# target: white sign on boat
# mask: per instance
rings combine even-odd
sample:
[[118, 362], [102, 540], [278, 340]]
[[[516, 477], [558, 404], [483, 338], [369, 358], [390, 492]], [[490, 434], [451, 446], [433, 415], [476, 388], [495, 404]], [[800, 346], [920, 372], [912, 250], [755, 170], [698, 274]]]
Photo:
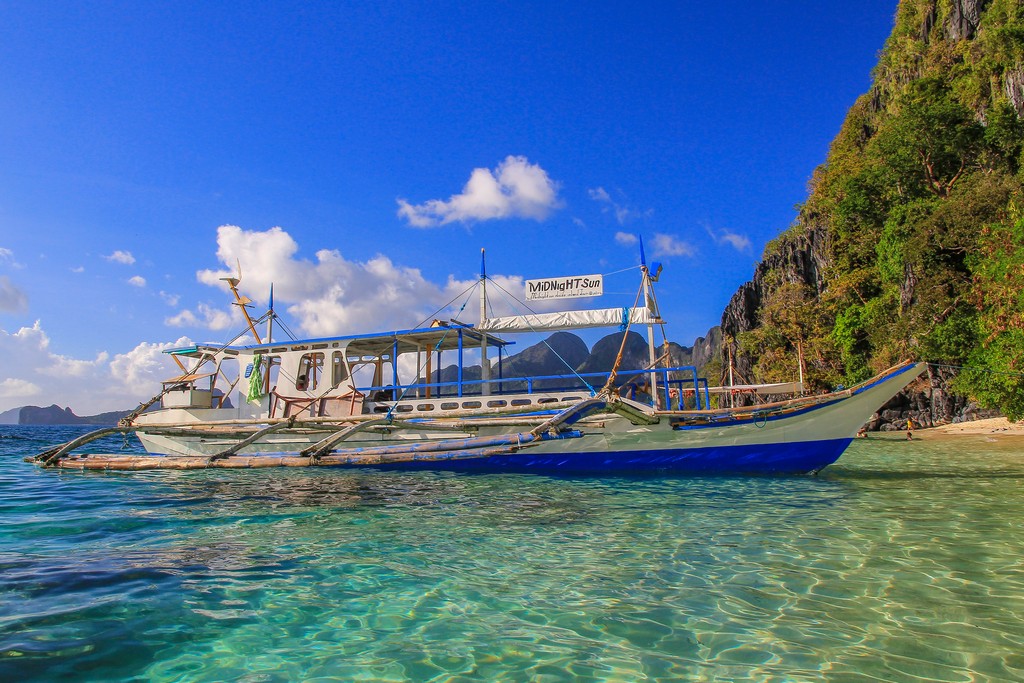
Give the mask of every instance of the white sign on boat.
[[534, 300], [599, 296], [603, 294], [603, 276], [599, 274], [588, 275], [526, 280], [526, 300]]

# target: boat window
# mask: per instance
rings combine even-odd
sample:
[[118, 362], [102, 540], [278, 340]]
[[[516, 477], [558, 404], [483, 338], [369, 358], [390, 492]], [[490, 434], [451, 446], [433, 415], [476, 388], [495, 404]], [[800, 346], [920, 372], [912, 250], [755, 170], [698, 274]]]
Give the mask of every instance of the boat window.
[[417, 411], [430, 411], [434, 410], [434, 404], [419, 404], [415, 407]]
[[459, 404], [455, 402], [447, 402], [441, 404], [441, 410], [451, 410], [459, 408]]
[[530, 399], [514, 399], [510, 402], [512, 406], [521, 406], [530, 405], [533, 401]]
[[469, 409], [480, 408], [482, 403], [479, 401], [465, 401], [462, 405], [463, 408]]
[[267, 356], [265, 359], [264, 392], [268, 393], [276, 388], [280, 372], [281, 360], [280, 356]]
[[316, 389], [319, 377], [322, 373], [324, 362], [324, 353], [307, 353], [300, 358], [299, 365], [296, 377], [296, 389], [300, 391], [310, 391]]
[[401, 404], [397, 406], [397, 411], [402, 413], [407, 412], [412, 412], [415, 408], [411, 405], [405, 404]]
[[492, 400], [487, 403], [487, 407], [503, 407], [507, 406], [507, 401], [503, 400]]
[[554, 403], [558, 401], [556, 398], [542, 398], [538, 400], [538, 404], [543, 404]]
[[335, 351], [332, 356], [332, 386], [336, 387], [348, 378], [348, 370], [343, 352], [339, 351]]

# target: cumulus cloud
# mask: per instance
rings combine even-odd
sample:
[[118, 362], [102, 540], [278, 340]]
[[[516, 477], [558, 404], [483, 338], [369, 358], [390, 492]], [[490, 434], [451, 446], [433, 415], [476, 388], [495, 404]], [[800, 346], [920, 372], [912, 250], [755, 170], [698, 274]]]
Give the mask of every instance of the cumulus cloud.
[[77, 274], [83, 273], [85, 270], [84, 266], [79, 266], [70, 268], [70, 272]]
[[[27, 380], [15, 378], [7, 378], [0, 382], [0, 399], [26, 399], [40, 394], [41, 390], [39, 386]], [[12, 407], [20, 407], [16, 405]]]
[[169, 307], [176, 307], [180, 299], [180, 295], [175, 294], [171, 294], [162, 290], [158, 292], [160, 297]]
[[229, 311], [221, 310], [205, 303], [199, 303], [195, 312], [189, 309], [185, 309], [176, 314], [165, 319], [165, 324], [175, 327], [203, 327], [213, 330], [223, 330], [238, 326], [242, 323], [242, 317], [235, 307]]
[[144, 277], [136, 275], [127, 280], [128, 284], [133, 285], [131, 286], [142, 288], [146, 286], [146, 281]]
[[8, 276], [0, 275], [0, 311], [7, 312], [22, 312], [28, 309], [28, 299], [25, 293], [12, 282]]
[[493, 170], [476, 167], [460, 194], [453, 195], [447, 200], [434, 199], [414, 206], [404, 199], [398, 199], [398, 216], [406, 219], [411, 226], [425, 228], [456, 222], [462, 223], [507, 218], [526, 218], [541, 221], [561, 205], [557, 196], [558, 186], [539, 165], [530, 163], [525, 157], [510, 155]]
[[79, 415], [134, 408], [138, 403], [149, 398], [159, 390], [159, 381], [180, 372], [170, 358], [161, 352], [166, 349], [190, 345], [191, 341], [185, 336], [173, 342], [142, 342], [127, 352], [113, 354], [101, 352], [91, 359], [74, 358], [53, 352], [42, 324], [38, 321], [31, 327], [23, 327], [12, 334], [0, 328], [0, 357], [4, 357], [7, 377], [0, 383], [0, 412], [32, 402], [47, 404], [54, 403], [72, 408]]
[[111, 254], [103, 258], [109, 261], [126, 265], [131, 265], [135, 263], [136, 259], [129, 251], [121, 250], [116, 250]]
[[695, 252], [693, 246], [674, 235], [661, 233], [654, 234], [654, 253], [658, 256], [692, 256]]
[[[221, 270], [202, 270], [197, 273], [198, 282], [219, 288], [227, 294], [227, 288], [221, 278], [235, 275], [236, 264], [241, 264], [242, 276], [241, 290], [254, 299], [264, 299], [273, 283], [276, 309], [287, 312], [289, 325], [308, 336], [325, 336], [407, 328], [428, 320], [431, 315], [452, 317], [468, 295], [475, 282], [450, 277], [442, 284], [428, 280], [420, 270], [394, 263], [389, 257], [379, 254], [366, 261], [347, 260], [338, 250], [321, 249], [310, 259], [298, 257], [299, 246], [289, 233], [278, 227], [263, 231], [249, 231], [236, 226], [220, 226], [217, 235], [217, 258], [226, 267]], [[218, 330], [240, 328], [242, 322], [236, 306], [229, 306], [225, 295], [223, 308], [204, 304], [180, 311], [166, 320], [167, 324], [178, 326], [200, 326]], [[520, 276], [494, 276], [496, 284], [523, 299], [524, 283]], [[508, 313], [500, 295], [489, 288], [497, 314]], [[254, 305], [259, 313], [266, 304], [264, 300]], [[438, 311], [454, 300], [452, 309]]]
[[635, 245], [638, 241], [638, 237], [634, 234], [620, 231], [615, 234], [614, 238], [617, 243], [624, 246], [630, 246]]
[[613, 199], [607, 190], [602, 187], [598, 187], [587, 190], [590, 198], [601, 205], [602, 212], [611, 212], [615, 217], [617, 223], [623, 226], [635, 219], [643, 217], [650, 217], [654, 212], [650, 209], [643, 211], [618, 202]]

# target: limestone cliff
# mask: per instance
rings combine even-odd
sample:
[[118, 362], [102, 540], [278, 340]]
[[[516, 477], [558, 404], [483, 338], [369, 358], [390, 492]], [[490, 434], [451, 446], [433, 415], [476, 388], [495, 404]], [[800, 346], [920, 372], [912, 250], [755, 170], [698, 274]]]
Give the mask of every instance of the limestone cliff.
[[[906, 418], [946, 422], [978, 414], [978, 405], [997, 407], [1012, 417], [1024, 416], [1024, 368], [1017, 366], [1024, 341], [1024, 307], [1018, 297], [1024, 283], [1024, 137], [1024, 4], [1018, 0], [902, 0], [898, 5], [892, 33], [874, 71], [872, 87], [851, 108], [822, 166], [814, 171], [807, 198], [792, 226], [767, 246], [751, 280], [739, 288], [724, 311], [721, 326], [724, 354], [734, 356], [736, 369], [746, 381], [774, 381], [790, 371], [798, 348], [805, 354], [808, 383], [815, 390], [853, 383], [907, 356], [936, 363], [925, 379], [887, 406], [889, 421]], [[949, 366], [970, 366], [971, 372], [957, 372]]]

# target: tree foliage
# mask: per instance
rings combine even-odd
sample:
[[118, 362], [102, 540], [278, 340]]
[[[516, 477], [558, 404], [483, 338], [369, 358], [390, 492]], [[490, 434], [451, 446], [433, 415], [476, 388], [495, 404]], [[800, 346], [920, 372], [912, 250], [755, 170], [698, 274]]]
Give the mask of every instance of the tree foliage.
[[[755, 379], [770, 380], [792, 376], [794, 352], [799, 346], [808, 360], [808, 381], [821, 385], [855, 382], [906, 357], [972, 367], [955, 382], [955, 389], [1016, 419], [1024, 415], [1024, 221], [1016, 207], [1024, 204], [1024, 102], [1012, 98], [1014, 83], [1024, 83], [1024, 2], [995, 0], [985, 4], [976, 36], [952, 38], [948, 29], [950, 5], [929, 0], [902, 0], [897, 13], [896, 25], [877, 66], [872, 91], [857, 101], [832, 146], [827, 163], [815, 172], [810, 195], [792, 229], [766, 248], [765, 258], [778, 265], [765, 276], [757, 327], [738, 338], [742, 351], [754, 360]], [[812, 232], [826, 252], [824, 275], [812, 281], [781, 254], [792, 247], [788, 236]]]

